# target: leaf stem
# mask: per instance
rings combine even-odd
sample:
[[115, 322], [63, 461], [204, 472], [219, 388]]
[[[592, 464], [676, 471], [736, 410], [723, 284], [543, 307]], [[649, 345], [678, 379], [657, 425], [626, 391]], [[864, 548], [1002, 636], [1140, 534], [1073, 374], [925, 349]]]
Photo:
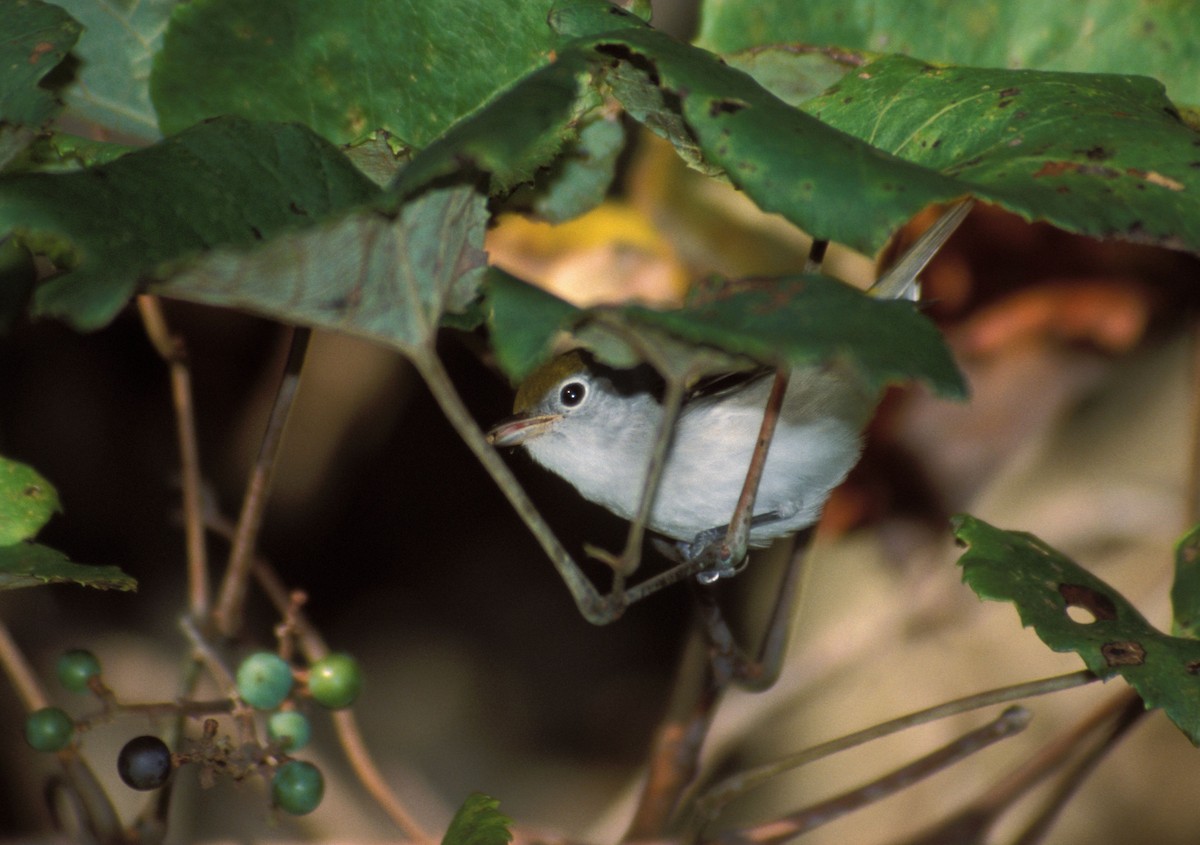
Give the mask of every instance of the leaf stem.
[[272, 476], [276, 467], [283, 431], [299, 386], [300, 376], [311, 332], [307, 327], [290, 328], [291, 338], [288, 356], [255, 464], [248, 483], [232, 544], [229, 560], [213, 615], [216, 628], [223, 636], [233, 638], [241, 627], [243, 608], [255, 547], [265, 508]]

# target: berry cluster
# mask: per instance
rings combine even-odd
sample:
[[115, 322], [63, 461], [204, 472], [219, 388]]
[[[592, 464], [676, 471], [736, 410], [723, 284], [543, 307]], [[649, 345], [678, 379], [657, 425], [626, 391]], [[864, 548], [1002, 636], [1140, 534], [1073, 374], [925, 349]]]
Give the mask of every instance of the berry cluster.
[[[118, 755], [117, 770], [122, 782], [137, 790], [154, 790], [166, 784], [174, 770], [187, 763], [200, 763], [210, 772], [219, 771], [238, 777], [255, 770], [270, 774], [272, 803], [282, 811], [299, 816], [313, 811], [321, 801], [325, 785], [320, 770], [311, 763], [290, 758], [290, 754], [307, 746], [312, 731], [308, 720], [296, 705], [307, 698], [328, 709], [347, 708], [360, 694], [362, 679], [357, 662], [347, 654], [333, 653], [300, 670], [275, 653], [263, 651], [248, 655], [236, 670], [236, 693], [245, 713], [249, 709], [270, 712], [266, 720], [269, 743], [247, 754], [244, 743], [234, 743], [217, 736], [217, 720], [206, 718], [203, 736], [174, 753], [160, 737], [140, 735], [127, 742]], [[24, 725], [27, 744], [39, 751], [57, 752], [68, 748], [85, 723], [76, 723], [63, 709], [51, 705], [29, 714]], [[63, 654], [56, 663], [56, 673], [62, 686], [73, 692], [93, 692], [112, 709], [121, 707], [101, 679], [101, 664], [91, 652], [77, 648]]]

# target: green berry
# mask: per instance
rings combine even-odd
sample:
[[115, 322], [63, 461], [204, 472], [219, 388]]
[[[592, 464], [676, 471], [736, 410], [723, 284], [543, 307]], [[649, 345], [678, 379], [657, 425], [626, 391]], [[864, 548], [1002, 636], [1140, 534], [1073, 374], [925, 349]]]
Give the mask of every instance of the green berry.
[[62, 654], [56, 662], [56, 674], [63, 687], [74, 692], [88, 692], [88, 682], [91, 678], [99, 675], [101, 671], [100, 663], [93, 653], [84, 649], [73, 649]]
[[273, 803], [284, 811], [292, 815], [304, 815], [313, 811], [319, 804], [323, 796], [324, 787], [323, 778], [319, 769], [309, 762], [292, 760], [281, 765], [273, 777], [271, 786]]
[[46, 707], [29, 714], [25, 723], [25, 739], [31, 747], [39, 751], [58, 751], [67, 747], [72, 740], [75, 728], [73, 720], [62, 709], [55, 707]]
[[356, 660], [346, 653], [333, 653], [318, 661], [310, 667], [308, 686], [312, 698], [325, 707], [336, 709], [347, 707], [358, 697], [362, 686], [362, 676]]
[[166, 783], [172, 771], [172, 763], [170, 750], [162, 740], [155, 736], [146, 735], [136, 737], [125, 744], [118, 756], [117, 764], [119, 777], [131, 788], [143, 791], [157, 789]]
[[291, 752], [299, 750], [307, 745], [311, 736], [311, 729], [309, 721], [303, 714], [293, 710], [276, 712], [270, 716], [267, 723], [269, 738], [280, 742], [286, 751]]
[[293, 683], [291, 667], [275, 653], [259, 652], [248, 656], [237, 669], [236, 682], [239, 694], [249, 704], [257, 709], [270, 710], [279, 706], [290, 694]]

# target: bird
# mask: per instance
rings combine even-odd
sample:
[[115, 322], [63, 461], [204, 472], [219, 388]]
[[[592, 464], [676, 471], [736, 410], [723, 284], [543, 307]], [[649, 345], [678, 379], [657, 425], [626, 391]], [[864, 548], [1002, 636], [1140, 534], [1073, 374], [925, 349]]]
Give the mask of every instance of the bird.
[[[522, 447], [536, 463], [570, 483], [584, 498], [629, 521], [637, 513], [646, 483], [647, 467], [664, 414], [663, 380], [646, 364], [626, 370], [607, 366], [581, 348], [551, 358], [520, 384], [514, 400], [514, 415], [492, 426], [486, 437], [496, 447]], [[747, 545], [760, 548], [815, 524], [833, 489], [840, 484], [861, 456], [863, 432], [879, 398], [846, 362], [836, 361], [792, 367], [754, 502]], [[685, 559], [701, 542], [709, 542], [731, 522], [756, 445], [774, 374], [766, 367], [754, 373], [720, 378], [689, 393], [681, 406], [647, 522], [649, 530], [677, 541]], [[880, 298], [915, 298], [917, 276], [967, 214], [970, 200], [955, 204], [937, 220], [867, 292]], [[724, 573], [709, 573], [710, 580]]]

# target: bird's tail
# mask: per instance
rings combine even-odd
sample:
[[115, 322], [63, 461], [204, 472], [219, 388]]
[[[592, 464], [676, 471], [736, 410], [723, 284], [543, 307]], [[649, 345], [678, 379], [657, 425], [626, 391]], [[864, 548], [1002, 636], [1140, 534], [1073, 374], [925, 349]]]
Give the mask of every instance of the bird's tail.
[[973, 206], [974, 201], [968, 198], [953, 205], [938, 218], [909, 248], [892, 267], [866, 291], [874, 297], [886, 299], [908, 298], [914, 300], [919, 298], [917, 276], [963, 221]]

